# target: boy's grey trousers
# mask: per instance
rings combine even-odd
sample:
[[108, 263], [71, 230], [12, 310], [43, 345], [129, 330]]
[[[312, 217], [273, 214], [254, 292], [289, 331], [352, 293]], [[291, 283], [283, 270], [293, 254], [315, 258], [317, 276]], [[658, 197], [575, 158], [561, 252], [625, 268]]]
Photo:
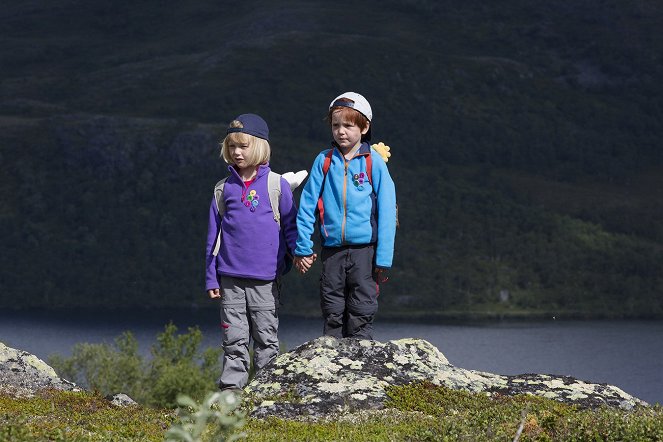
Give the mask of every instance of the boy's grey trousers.
[[252, 337], [254, 353], [253, 359], [255, 371], [259, 370], [278, 355], [279, 348], [278, 333], [278, 318], [279, 290], [277, 281], [264, 281], [252, 279], [227, 277], [223, 276], [220, 281], [223, 292], [221, 300], [221, 325], [223, 329], [223, 367], [221, 376], [218, 382], [219, 388], [243, 388], [248, 382], [250, 361], [249, 354], [249, 342]]
[[347, 337], [366, 339], [373, 339], [373, 320], [378, 308], [379, 287], [373, 269], [374, 245], [370, 245], [333, 247], [323, 248], [321, 253], [322, 265], [322, 273], [320, 283], [321, 306], [324, 322], [324, 334], [333, 336], [338, 338]]

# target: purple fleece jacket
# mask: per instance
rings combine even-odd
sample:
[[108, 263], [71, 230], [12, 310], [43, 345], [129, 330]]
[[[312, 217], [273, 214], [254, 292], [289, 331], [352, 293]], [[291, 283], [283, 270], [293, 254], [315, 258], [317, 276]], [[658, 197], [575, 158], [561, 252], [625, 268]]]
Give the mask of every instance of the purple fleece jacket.
[[[281, 194], [279, 208], [281, 220], [281, 230], [275, 220], [269, 199], [268, 182], [269, 165], [260, 165], [254, 180], [247, 188], [234, 167], [229, 166], [230, 174], [224, 186], [223, 197], [225, 201], [226, 210], [222, 221], [213, 197], [210, 207], [206, 251], [206, 290], [220, 288], [218, 279], [220, 275], [271, 281], [283, 272], [285, 252], [294, 252], [297, 238], [296, 221], [297, 211], [290, 186], [286, 180], [281, 177]], [[221, 244], [217, 257], [212, 254], [220, 228], [221, 230]], [[253, 200], [257, 196], [258, 203], [253, 212], [245, 204], [249, 199], [249, 194]]]

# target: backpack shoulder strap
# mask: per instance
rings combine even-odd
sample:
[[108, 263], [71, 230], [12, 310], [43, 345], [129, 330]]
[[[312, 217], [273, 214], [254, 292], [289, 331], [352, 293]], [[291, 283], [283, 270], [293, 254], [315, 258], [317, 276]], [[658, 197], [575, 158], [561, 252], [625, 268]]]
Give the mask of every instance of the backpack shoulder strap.
[[270, 204], [274, 215], [274, 219], [278, 224], [280, 229], [280, 213], [279, 206], [281, 194], [281, 175], [274, 172], [270, 171], [268, 175], [268, 189]]
[[228, 178], [229, 177], [225, 177], [216, 184], [214, 188], [214, 195], [218, 212], [221, 217], [223, 217], [225, 210], [225, 202], [223, 198], [223, 194], [224, 186]]
[[[224, 215], [226, 206], [223, 197], [223, 192], [225, 183], [228, 177], [225, 177], [216, 184], [214, 188], [214, 196], [218, 213], [222, 221]], [[217, 256], [220, 248], [221, 238], [221, 227], [219, 230], [213, 251], [213, 256]]]
[[322, 169], [323, 175], [323, 177], [327, 177], [326, 176], [330, 167], [333, 155], [334, 150], [335, 149], [331, 148], [326, 155], [324, 160]]
[[324, 206], [322, 196], [326, 179], [326, 177], [330, 167], [334, 150], [335, 149], [331, 148], [326, 155], [322, 167], [323, 179], [317, 204], [317, 208], [321, 225], [324, 226]]

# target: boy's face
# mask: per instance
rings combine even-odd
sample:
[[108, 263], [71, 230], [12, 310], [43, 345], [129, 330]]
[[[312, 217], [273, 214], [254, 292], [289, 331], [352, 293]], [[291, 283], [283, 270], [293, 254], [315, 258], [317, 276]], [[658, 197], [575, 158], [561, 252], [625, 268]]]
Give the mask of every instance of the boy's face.
[[343, 118], [342, 112], [336, 111], [331, 115], [331, 126], [333, 138], [340, 148], [343, 153], [347, 153], [355, 147], [361, 142], [361, 137], [368, 132], [369, 126], [362, 130], [352, 122]]

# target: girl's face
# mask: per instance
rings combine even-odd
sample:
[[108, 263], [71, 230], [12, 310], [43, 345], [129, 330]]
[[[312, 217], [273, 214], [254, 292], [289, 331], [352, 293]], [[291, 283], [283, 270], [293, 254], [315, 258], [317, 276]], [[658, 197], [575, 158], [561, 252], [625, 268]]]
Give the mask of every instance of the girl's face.
[[345, 154], [361, 143], [361, 136], [368, 132], [369, 126], [362, 130], [352, 122], [342, 118], [342, 113], [337, 111], [332, 114], [331, 123], [332, 134], [335, 141], [339, 146], [341, 151]]
[[233, 162], [240, 170], [248, 167], [248, 164], [246, 158], [248, 151], [249, 153], [250, 145], [248, 141], [230, 141], [228, 145], [228, 150], [230, 154], [231, 158]]

